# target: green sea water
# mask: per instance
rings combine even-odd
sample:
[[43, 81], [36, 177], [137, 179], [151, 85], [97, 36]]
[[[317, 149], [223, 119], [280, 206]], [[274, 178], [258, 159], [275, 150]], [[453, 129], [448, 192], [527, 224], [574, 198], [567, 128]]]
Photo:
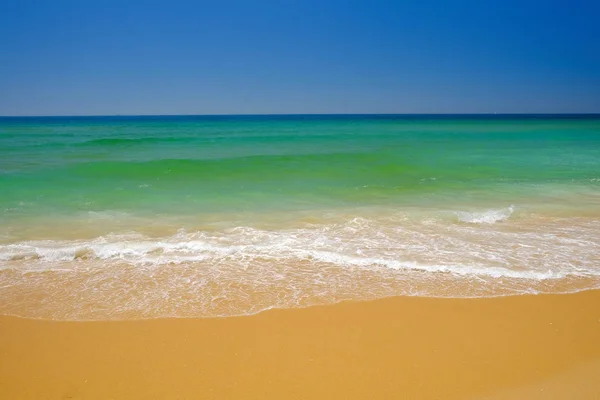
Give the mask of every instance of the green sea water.
[[459, 297], [571, 291], [597, 287], [600, 275], [600, 116], [392, 116], [337, 116], [73, 117], [0, 118], [0, 312], [45, 318], [72, 319], [146, 318], [161, 316], [206, 316], [246, 314], [274, 307], [291, 307], [402, 294]]

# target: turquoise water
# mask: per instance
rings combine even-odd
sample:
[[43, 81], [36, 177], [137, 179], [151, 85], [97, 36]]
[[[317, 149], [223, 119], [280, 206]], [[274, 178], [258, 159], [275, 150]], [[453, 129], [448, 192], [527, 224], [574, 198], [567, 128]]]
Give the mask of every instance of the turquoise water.
[[596, 287], [600, 278], [600, 116], [355, 116], [78, 117], [0, 118], [0, 312], [48, 318], [69, 319], [236, 315], [274, 307], [290, 307], [401, 294], [460, 297], [570, 291]]
[[597, 187], [600, 153], [599, 121], [592, 119], [503, 119], [324, 117], [165, 117], [139, 118], [83, 118], [3, 119], [0, 123], [0, 182], [3, 193], [0, 202], [5, 217], [13, 213], [18, 215], [113, 210], [141, 213], [222, 212], [264, 209], [293, 209], [332, 206], [418, 204], [437, 200], [447, 202], [500, 197], [508, 201], [519, 195], [536, 196], [545, 188], [568, 185], [581, 185], [581, 189]]

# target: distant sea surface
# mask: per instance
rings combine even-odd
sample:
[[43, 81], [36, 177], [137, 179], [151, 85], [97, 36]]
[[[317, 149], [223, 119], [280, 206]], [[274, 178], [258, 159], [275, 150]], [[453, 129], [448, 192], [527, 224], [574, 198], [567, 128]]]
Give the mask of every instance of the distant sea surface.
[[287, 116], [50, 117], [0, 117], [0, 314], [67, 320], [121, 319], [247, 315], [271, 308], [287, 308], [400, 295], [443, 297], [484, 297], [534, 293], [564, 293], [600, 287], [600, 115], [445, 116], [351, 115], [336, 116]]

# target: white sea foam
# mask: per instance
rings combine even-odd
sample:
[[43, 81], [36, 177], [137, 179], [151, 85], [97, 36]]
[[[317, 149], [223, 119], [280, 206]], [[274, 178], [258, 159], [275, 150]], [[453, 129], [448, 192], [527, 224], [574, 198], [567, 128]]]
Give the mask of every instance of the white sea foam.
[[[474, 297], [543, 292], [563, 292], [597, 287], [600, 283], [600, 221], [586, 219], [549, 219], [541, 223], [516, 219], [505, 224], [482, 222], [460, 224], [444, 219], [411, 220], [402, 215], [387, 215], [378, 217], [357, 217], [319, 223], [307, 223], [287, 228], [269, 229], [247, 226], [216, 230], [180, 231], [175, 234], [157, 237], [134, 233], [104, 235], [88, 240], [50, 240], [24, 241], [0, 245], [0, 313], [61, 319], [147, 318], [161, 316], [214, 316], [247, 314], [274, 307], [293, 307], [327, 303], [348, 299], [365, 299], [396, 295], [459, 297]], [[514, 211], [512, 207], [501, 212], [505, 219]], [[468, 222], [479, 221], [482, 217], [471, 214]]]
[[456, 213], [459, 220], [463, 222], [477, 224], [491, 224], [507, 220], [512, 215], [516, 208], [512, 205], [507, 208], [494, 210], [488, 210], [481, 212], [465, 212], [461, 211]]

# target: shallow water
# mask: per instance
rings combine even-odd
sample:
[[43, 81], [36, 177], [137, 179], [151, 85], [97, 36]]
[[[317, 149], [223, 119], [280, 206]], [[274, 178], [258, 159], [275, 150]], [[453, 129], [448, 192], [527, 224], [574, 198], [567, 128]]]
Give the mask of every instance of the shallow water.
[[235, 117], [112, 117], [0, 118], [0, 313], [53, 319], [106, 319], [244, 315], [275, 307], [290, 307], [399, 295], [474, 297], [585, 290], [600, 287], [600, 119], [588, 116], [452, 116], [243, 116]]

